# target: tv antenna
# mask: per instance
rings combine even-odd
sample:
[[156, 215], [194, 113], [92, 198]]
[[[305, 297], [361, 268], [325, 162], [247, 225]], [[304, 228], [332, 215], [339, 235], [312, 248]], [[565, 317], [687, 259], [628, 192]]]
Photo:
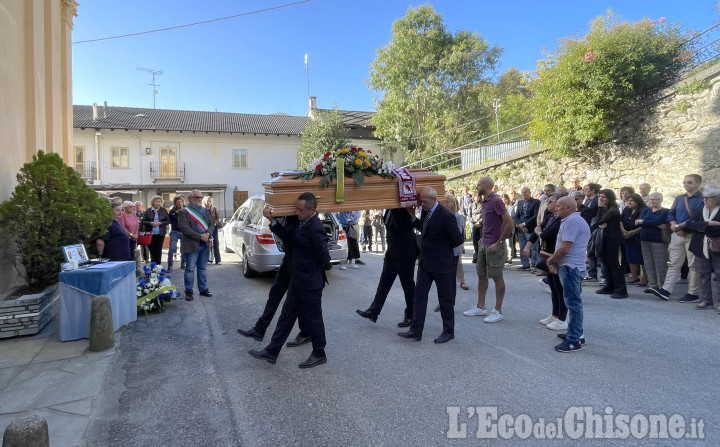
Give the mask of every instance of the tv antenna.
[[155, 98], [158, 93], [157, 87], [159, 87], [159, 84], [156, 84], [156, 78], [155, 80], [156, 75], [159, 76], [163, 74], [163, 70], [156, 70], [148, 68], [136, 67], [136, 70], [143, 71], [147, 73], [152, 75], [152, 83], [150, 84], [153, 88], [153, 108], [155, 109], [156, 105], [155, 102]]

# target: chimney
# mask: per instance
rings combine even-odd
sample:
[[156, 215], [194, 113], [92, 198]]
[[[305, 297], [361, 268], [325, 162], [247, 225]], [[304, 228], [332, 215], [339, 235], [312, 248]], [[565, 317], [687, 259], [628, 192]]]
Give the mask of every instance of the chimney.
[[98, 107], [97, 103], [93, 103], [93, 121], [97, 120], [98, 116], [98, 111], [97, 107]]
[[103, 117], [106, 118], [107, 118], [107, 113], [106, 115], [107, 107], [107, 101], [104, 101]]
[[318, 109], [317, 108], [317, 97], [313, 96], [310, 96], [309, 99], [309, 109], [310, 111]]

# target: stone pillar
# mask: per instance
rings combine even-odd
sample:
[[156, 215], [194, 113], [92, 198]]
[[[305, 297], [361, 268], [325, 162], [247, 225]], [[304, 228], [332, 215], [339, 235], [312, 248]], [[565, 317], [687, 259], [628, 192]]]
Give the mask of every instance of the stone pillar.
[[91, 305], [91, 312], [90, 333], [89, 350], [95, 352], [103, 351], [114, 347], [114, 328], [111, 304], [109, 297], [103, 295], [93, 298]]
[[47, 422], [45, 418], [35, 415], [15, 418], [12, 423], [7, 427], [4, 433], [2, 447], [49, 447], [49, 434]]

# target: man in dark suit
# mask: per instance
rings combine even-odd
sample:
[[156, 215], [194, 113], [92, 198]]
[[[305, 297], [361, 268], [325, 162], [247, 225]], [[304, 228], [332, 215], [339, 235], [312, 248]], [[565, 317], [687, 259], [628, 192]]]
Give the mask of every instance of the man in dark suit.
[[286, 298], [275, 331], [269, 344], [263, 350], [252, 350], [248, 352], [255, 358], [262, 359], [274, 364], [297, 319], [301, 318], [310, 337], [313, 347], [313, 351], [307, 360], [299, 364], [299, 368], [308, 368], [326, 363], [325, 347], [326, 343], [321, 304], [322, 291], [327, 280], [325, 274], [324, 266], [330, 262], [327, 233], [316, 213], [317, 199], [313, 194], [307, 192], [300, 195], [295, 206], [299, 221], [297, 227], [291, 231], [280, 224], [271, 214], [269, 207], [264, 208], [263, 215], [271, 221], [270, 230], [284, 241], [291, 241], [293, 255], [289, 262], [290, 282]]
[[[532, 235], [537, 224], [537, 219], [540, 203], [538, 199], [533, 198], [529, 187], [526, 186], [521, 189], [522, 200], [517, 202], [516, 211], [516, 225], [520, 249], [524, 248], [531, 235]], [[536, 264], [538, 260], [537, 244], [533, 244], [531, 260], [520, 254], [521, 264], [518, 270], [534, 270]]]
[[[282, 300], [290, 285], [290, 276], [289, 267], [293, 254], [293, 249], [292, 240], [286, 241], [283, 240], [284, 257], [280, 267], [277, 272], [275, 279], [271, 287], [263, 313], [252, 328], [247, 330], [241, 329], [237, 330], [239, 334], [262, 341], [265, 333], [271, 322]], [[307, 332], [303, 330], [304, 324], [303, 320], [299, 319], [298, 323], [301, 329], [296, 338], [287, 343], [287, 347], [295, 347], [309, 342], [310, 338]], [[299, 222], [297, 216], [288, 216], [285, 220], [284, 227], [293, 234]]]
[[421, 231], [420, 254], [413, 308], [413, 318], [408, 332], [399, 332], [399, 336], [417, 341], [421, 341], [426, 314], [429, 291], [434, 281], [437, 288], [441, 315], [443, 322], [443, 332], [433, 342], [438, 343], [444, 343], [454, 338], [454, 309], [456, 290], [456, 281], [457, 259], [453, 249], [464, 242], [464, 237], [458, 228], [455, 215], [437, 201], [437, 193], [432, 187], [424, 187], [420, 193], [420, 203], [422, 207], [421, 219], [416, 219], [412, 212], [413, 226]]
[[406, 305], [403, 320], [398, 323], [398, 327], [409, 327], [412, 319], [415, 284], [413, 278], [417, 253], [417, 245], [410, 214], [403, 208], [385, 210], [384, 217], [384, 222], [387, 232], [388, 247], [384, 259], [382, 272], [373, 302], [367, 310], [357, 310], [356, 312], [361, 316], [368, 319], [374, 323], [381, 312], [388, 294], [395, 280], [399, 276], [404, 293]]

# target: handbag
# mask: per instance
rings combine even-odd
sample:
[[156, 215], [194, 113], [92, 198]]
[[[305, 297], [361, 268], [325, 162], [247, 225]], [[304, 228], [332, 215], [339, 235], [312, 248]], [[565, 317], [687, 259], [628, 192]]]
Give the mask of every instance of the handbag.
[[153, 234], [151, 233], [153, 232], [139, 232], [137, 241], [138, 245], [142, 245], [149, 246], [151, 243]]
[[708, 249], [710, 253], [716, 254], [720, 254], [720, 238], [708, 238]]

